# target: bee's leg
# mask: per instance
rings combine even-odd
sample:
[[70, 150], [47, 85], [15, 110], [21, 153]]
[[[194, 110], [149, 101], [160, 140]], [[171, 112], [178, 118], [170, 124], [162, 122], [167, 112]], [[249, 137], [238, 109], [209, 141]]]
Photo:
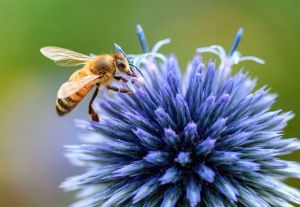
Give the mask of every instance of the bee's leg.
[[[120, 76], [114, 76], [114, 79], [118, 81], [122, 80], [125, 84], [126, 83], [129, 81], [125, 78]], [[133, 80], [132, 83], [134, 83]]]
[[99, 91], [99, 86], [101, 85], [97, 84], [96, 87], [96, 89], [89, 103], [88, 108], [88, 112], [92, 120], [96, 122], [99, 122], [99, 118], [97, 114], [94, 110], [92, 106], [92, 104], [97, 95]]
[[123, 93], [132, 93], [132, 90], [124, 88], [119, 88], [112, 86], [107, 86], [107, 89], [118, 92]]

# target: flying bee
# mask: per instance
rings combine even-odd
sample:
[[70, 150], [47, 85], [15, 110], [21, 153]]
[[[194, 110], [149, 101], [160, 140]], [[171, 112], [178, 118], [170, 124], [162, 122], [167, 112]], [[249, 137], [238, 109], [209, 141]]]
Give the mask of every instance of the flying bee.
[[49, 47], [45, 47], [40, 50], [42, 54], [52, 60], [58, 65], [63, 66], [71, 66], [84, 65], [83, 68], [76, 71], [72, 74], [68, 81], [63, 84], [57, 92], [56, 109], [58, 115], [62, 116], [71, 112], [88, 93], [95, 87], [96, 88], [92, 97], [88, 105], [88, 113], [92, 120], [99, 122], [99, 118], [97, 114], [93, 109], [92, 104], [99, 91], [99, 87], [102, 85], [110, 90], [123, 93], [132, 93], [131, 89], [123, 88], [118, 88], [109, 84], [114, 80], [126, 82], [129, 81], [120, 75], [122, 74], [133, 77], [136, 77], [134, 70], [135, 66], [130, 63], [122, 50], [111, 54], [105, 54], [92, 57], [85, 55], [66, 49], [51, 46]]

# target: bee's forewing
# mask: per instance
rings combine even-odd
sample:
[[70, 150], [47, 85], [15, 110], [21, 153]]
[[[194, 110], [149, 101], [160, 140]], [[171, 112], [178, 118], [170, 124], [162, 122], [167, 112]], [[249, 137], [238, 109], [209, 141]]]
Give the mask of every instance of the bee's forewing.
[[84, 64], [92, 59], [94, 57], [92, 57], [75, 52], [67, 49], [51, 46], [47, 47], [45, 47], [40, 50], [43, 55], [54, 61], [57, 65], [64, 66], [74, 66]]
[[88, 75], [90, 76], [86, 76], [74, 81], [70, 81], [63, 84], [58, 91], [57, 96], [57, 98], [66, 98], [74, 94], [81, 89], [86, 85], [88, 84], [99, 77], [98, 75]]

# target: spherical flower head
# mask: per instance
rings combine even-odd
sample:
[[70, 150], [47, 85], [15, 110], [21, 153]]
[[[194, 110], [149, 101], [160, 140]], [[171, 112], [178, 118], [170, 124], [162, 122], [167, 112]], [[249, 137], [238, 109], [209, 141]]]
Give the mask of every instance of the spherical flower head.
[[[241, 55], [235, 51], [241, 35], [239, 31], [231, 52], [227, 55], [221, 54], [224, 49], [219, 46], [198, 49], [197, 52], [215, 52], [221, 57], [221, 63], [217, 68], [214, 62], [203, 63], [200, 55], [196, 55], [188, 66], [182, 79], [176, 56], [172, 55], [167, 57], [157, 52], [159, 47], [169, 42], [169, 39], [161, 41], [149, 52], [145, 36], [140, 26], [138, 26], [138, 34], [144, 54], [127, 56], [142, 72], [145, 76], [130, 80], [127, 85], [135, 91], [132, 95], [116, 93], [112, 96], [105, 93], [94, 104], [100, 115], [100, 122], [77, 120], [76, 124], [87, 131], [82, 138], [84, 144], [77, 146], [67, 146], [67, 156], [74, 164], [86, 167], [87, 173], [67, 179], [61, 186], [67, 190], [82, 189], [78, 196], [82, 199], [73, 206], [143, 206], [147, 207], [196, 206], [218, 207], [227, 206], [292, 206], [292, 203], [300, 204], [300, 194], [298, 190], [286, 185], [281, 181], [290, 177], [300, 177], [300, 168], [297, 162], [281, 160], [278, 156], [290, 153], [300, 148], [300, 142], [295, 138], [282, 139], [283, 129], [293, 116], [291, 112], [269, 111], [277, 95], [271, 94], [266, 87], [253, 91], [257, 80], [249, 78], [242, 70], [235, 74], [231, 74], [231, 66], [241, 61]], [[260, 59], [253, 57], [247, 58], [262, 63]]]

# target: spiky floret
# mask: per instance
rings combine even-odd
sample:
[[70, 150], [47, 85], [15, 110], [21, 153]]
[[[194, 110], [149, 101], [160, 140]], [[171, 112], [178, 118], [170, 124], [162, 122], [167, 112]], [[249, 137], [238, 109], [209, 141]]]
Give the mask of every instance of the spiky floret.
[[[115, 94], [114, 99], [104, 94], [102, 99], [95, 102], [102, 116], [100, 123], [80, 120], [76, 121], [77, 125], [89, 131], [83, 138], [84, 145], [76, 146], [67, 146], [67, 156], [75, 164], [87, 167], [87, 173], [67, 179], [61, 186], [68, 190], [82, 189], [81, 196], [91, 195], [73, 205], [76, 206], [193, 206], [219, 206], [290, 206], [290, 203], [300, 203], [300, 194], [298, 190], [284, 184], [282, 180], [289, 177], [300, 177], [300, 165], [295, 162], [282, 160], [276, 156], [290, 153], [300, 148], [300, 143], [296, 138], [282, 139], [283, 129], [293, 116], [291, 112], [269, 111], [277, 96], [264, 87], [254, 92], [256, 81], [248, 77], [247, 73], [241, 71], [231, 76], [230, 66], [238, 62], [230, 61], [236, 53], [236, 44], [228, 56], [220, 55], [221, 65], [216, 69], [215, 63], [211, 62], [205, 65], [199, 55], [194, 56], [182, 79], [176, 57], [172, 55], [168, 57], [158, 53], [158, 48], [170, 40], [160, 41], [149, 54], [143, 30], [138, 25], [138, 33], [144, 51], [147, 55], [128, 55], [144, 74], [139, 87], [129, 84], [129, 87], [136, 89], [136, 94]], [[197, 52], [208, 51], [206, 47]], [[250, 56], [250, 60], [260, 60]], [[237, 38], [242, 34], [239, 30]]]

